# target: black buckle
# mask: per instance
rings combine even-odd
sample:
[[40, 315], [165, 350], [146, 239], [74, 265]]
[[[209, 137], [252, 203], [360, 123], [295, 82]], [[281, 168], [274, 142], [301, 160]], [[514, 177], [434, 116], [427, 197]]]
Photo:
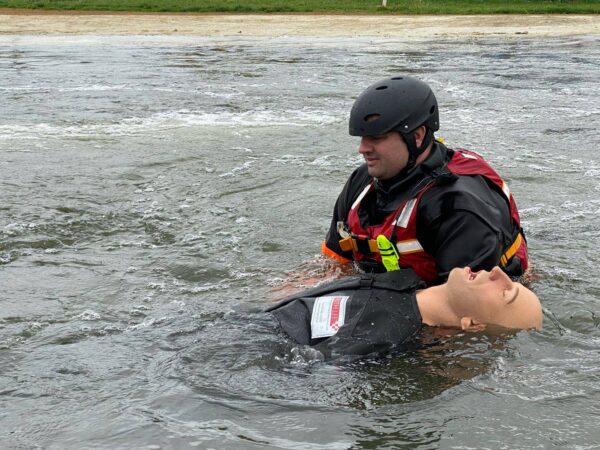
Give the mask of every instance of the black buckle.
[[373, 286], [374, 278], [371, 276], [366, 274], [362, 274], [360, 279], [359, 282], [359, 289], [369, 289]]
[[369, 255], [372, 253], [369, 246], [369, 239], [355, 237], [356, 247], [359, 253], [366, 254], [364, 255]]

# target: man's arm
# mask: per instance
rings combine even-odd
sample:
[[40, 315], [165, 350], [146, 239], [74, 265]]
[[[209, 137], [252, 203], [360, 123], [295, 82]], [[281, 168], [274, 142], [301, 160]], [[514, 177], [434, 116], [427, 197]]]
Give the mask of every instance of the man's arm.
[[449, 272], [456, 267], [470, 267], [473, 271], [488, 270], [499, 264], [502, 246], [499, 234], [478, 216], [468, 211], [458, 211], [440, 222], [435, 243], [436, 249], [434, 255], [438, 269], [439, 281], [445, 281], [448, 277]]
[[270, 300], [277, 301], [308, 288], [345, 276], [351, 275], [354, 271], [352, 264], [340, 264], [330, 259], [318, 256], [312, 260], [303, 263], [298, 267], [290, 271], [286, 272], [286, 278], [273, 283], [269, 293]]
[[357, 196], [371, 180], [366, 169], [366, 165], [362, 165], [351, 174], [338, 197], [334, 206], [331, 223], [325, 239], [321, 245], [321, 251], [323, 255], [342, 264], [346, 264], [352, 261], [352, 251], [343, 251], [338, 243], [342, 239], [337, 230], [337, 225], [339, 221], [345, 222], [352, 203]]
[[345, 215], [341, 206], [340, 208], [341, 196], [337, 199], [329, 229], [324, 240], [321, 245], [321, 253], [326, 257], [341, 264], [346, 264], [352, 261], [352, 253], [349, 251], [344, 252], [341, 248], [339, 242], [342, 238], [337, 231], [337, 222], [345, 220]]
[[445, 281], [451, 268], [469, 266], [473, 270], [489, 270], [500, 263], [503, 248], [513, 235], [508, 204], [499, 192], [491, 188], [481, 176], [461, 176], [452, 186], [432, 189], [421, 198], [419, 211], [418, 238], [426, 250], [435, 257], [439, 275], [439, 282]]

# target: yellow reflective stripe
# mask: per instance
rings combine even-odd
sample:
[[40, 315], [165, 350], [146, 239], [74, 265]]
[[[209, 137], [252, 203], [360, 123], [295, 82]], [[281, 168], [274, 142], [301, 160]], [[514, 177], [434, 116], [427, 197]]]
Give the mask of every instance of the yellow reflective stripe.
[[396, 243], [396, 247], [400, 254], [406, 254], [418, 252], [423, 250], [423, 248], [417, 239], [411, 239], [413, 240], [400, 241]]
[[351, 209], [355, 209], [361, 201], [371, 188], [373, 184], [369, 183], [364, 189], [352, 205], [351, 208]]
[[418, 199], [414, 198], [406, 203], [395, 224], [397, 227], [407, 228], [409, 220], [412, 214], [414, 208]]
[[520, 232], [516, 238], [514, 242], [511, 245], [500, 258], [500, 262], [504, 267], [508, 262], [516, 253], [521, 245], [522, 241], [522, 237]]
[[399, 256], [393, 244], [389, 241], [385, 235], [378, 235], [376, 241], [379, 248], [380, 255], [384, 266], [388, 272], [391, 271], [399, 270], [399, 263], [398, 265]]

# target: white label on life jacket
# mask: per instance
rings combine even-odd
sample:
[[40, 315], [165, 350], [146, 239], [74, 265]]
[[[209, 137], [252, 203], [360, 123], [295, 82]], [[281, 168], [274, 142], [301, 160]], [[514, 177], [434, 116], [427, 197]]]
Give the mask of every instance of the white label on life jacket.
[[414, 208], [418, 199], [414, 198], [406, 203], [404, 207], [395, 224], [397, 227], [407, 228], [408, 224]]
[[505, 195], [510, 202], [510, 192], [509, 188], [507, 184], [503, 179], [502, 182], [502, 190]]
[[344, 323], [345, 319], [346, 304], [349, 296], [323, 296], [315, 299], [311, 319], [311, 339], [334, 336]]
[[401, 255], [412, 253], [423, 251], [423, 248], [420, 243], [416, 238], [412, 240], [400, 241], [396, 243], [397, 250]]
[[369, 183], [363, 190], [361, 193], [354, 202], [351, 207], [351, 209], [355, 209], [359, 204], [367, 193], [369, 192], [373, 185], [372, 183]]
[[477, 156], [464, 152], [459, 153], [464, 157], [466, 158], [473, 159], [478, 159]]

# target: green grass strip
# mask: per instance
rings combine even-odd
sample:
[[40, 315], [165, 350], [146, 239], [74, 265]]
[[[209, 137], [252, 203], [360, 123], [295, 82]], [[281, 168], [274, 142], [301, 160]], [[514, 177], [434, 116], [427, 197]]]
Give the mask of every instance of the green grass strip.
[[343, 13], [420, 14], [595, 14], [600, 13], [600, 0], [510, 0], [506, 1], [494, 0], [387, 0], [387, 7], [382, 9], [381, 0], [0, 0], [0, 8], [15, 8], [53, 10], [108, 11], [163, 12], [243, 13]]

